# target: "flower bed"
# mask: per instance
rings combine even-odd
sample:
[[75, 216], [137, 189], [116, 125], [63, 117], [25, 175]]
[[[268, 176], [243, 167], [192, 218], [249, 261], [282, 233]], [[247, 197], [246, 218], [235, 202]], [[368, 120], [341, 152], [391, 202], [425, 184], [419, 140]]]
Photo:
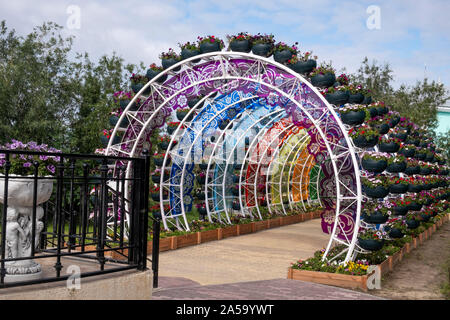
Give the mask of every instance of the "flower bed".
[[[316, 252], [314, 257], [304, 261], [300, 260], [293, 264], [288, 269], [287, 279], [299, 280], [324, 284], [353, 289], [359, 289], [364, 291], [368, 291], [367, 283], [368, 279], [367, 270], [370, 262], [367, 260], [362, 260], [342, 265], [322, 262], [320, 258], [325, 250], [323, 250]], [[432, 235], [442, 224], [450, 220], [450, 213], [447, 211], [436, 216], [432, 225], [429, 223], [422, 226], [422, 230], [418, 230], [413, 233], [413, 237], [406, 237], [401, 240], [393, 240], [393, 245], [387, 248], [382, 252], [373, 253], [371, 257], [375, 263], [370, 263], [378, 266], [381, 276], [393, 270], [395, 265], [402, 261], [403, 257]], [[386, 259], [379, 261], [384, 254]]]

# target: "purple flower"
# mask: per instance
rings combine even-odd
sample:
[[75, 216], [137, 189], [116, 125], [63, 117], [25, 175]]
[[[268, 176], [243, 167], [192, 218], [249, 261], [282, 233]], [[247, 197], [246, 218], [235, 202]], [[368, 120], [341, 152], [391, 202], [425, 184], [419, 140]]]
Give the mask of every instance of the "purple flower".
[[26, 162], [23, 164], [24, 165], [22, 166], [27, 168], [32, 166], [32, 163], [28, 162]]
[[56, 170], [55, 171], [55, 166], [51, 165], [48, 165], [47, 168], [47, 170], [53, 174], [54, 174]]

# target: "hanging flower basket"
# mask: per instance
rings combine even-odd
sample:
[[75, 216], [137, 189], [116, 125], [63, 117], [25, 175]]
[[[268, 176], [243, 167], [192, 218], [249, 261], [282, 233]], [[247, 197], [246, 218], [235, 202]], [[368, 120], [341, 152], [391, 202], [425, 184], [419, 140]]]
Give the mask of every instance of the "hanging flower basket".
[[205, 37], [198, 37], [198, 41], [201, 54], [213, 52], [220, 51], [223, 49], [224, 45], [223, 41], [221, 39], [217, 38], [214, 36], [209, 36]]
[[245, 52], [247, 53], [251, 51], [251, 41], [252, 37], [246, 32], [241, 32], [236, 35], [232, 35], [232, 36], [227, 35], [227, 39], [229, 43], [229, 49], [232, 51], [241, 52]]
[[372, 187], [364, 186], [364, 192], [368, 197], [373, 198], [382, 198], [386, 197], [389, 193], [389, 189], [385, 187], [381, 186]]
[[406, 222], [408, 230], [409, 229], [415, 229], [419, 227], [420, 223], [418, 220], [408, 220], [407, 218]]
[[389, 190], [390, 193], [397, 194], [403, 194], [407, 192], [408, 190], [408, 184], [404, 184], [398, 183], [400, 184], [394, 184], [390, 185]]
[[257, 35], [252, 36], [252, 52], [256, 55], [262, 56], [265, 57], [269, 57], [272, 53], [273, 48], [275, 43], [274, 36], [271, 34], [262, 34], [258, 33]]
[[372, 147], [376, 145], [379, 139], [379, 135], [378, 132], [363, 124], [359, 127], [355, 128], [351, 128], [348, 133], [349, 133], [349, 135], [352, 139], [355, 145], [356, 146], [362, 148], [367, 148]]
[[361, 248], [370, 251], [377, 251], [381, 249], [384, 245], [384, 239], [382, 240], [366, 239], [362, 239], [358, 238], [358, 243]]
[[353, 111], [352, 110], [348, 110], [345, 108], [343, 108], [339, 110], [340, 116], [341, 114], [341, 119], [344, 124], [351, 125], [359, 125], [363, 123], [365, 119], [366, 115], [366, 111], [362, 109]]
[[343, 105], [347, 103], [349, 98], [349, 94], [347, 90], [344, 88], [337, 90], [334, 89], [334, 87], [330, 87], [332, 88], [325, 89], [325, 98], [329, 103], [334, 105], [337, 106]]
[[199, 184], [205, 184], [206, 180], [206, 174], [204, 172], [200, 172], [200, 173], [196, 175], [196, 179]]
[[389, 215], [385, 214], [380, 211], [372, 211], [374, 212], [366, 213], [365, 212], [363, 219], [366, 223], [375, 224], [383, 224], [389, 219]]
[[350, 94], [349, 96], [348, 103], [353, 104], [361, 104], [364, 100], [365, 97], [364, 96], [362, 93], [358, 93], [354, 94]]
[[404, 205], [406, 206], [399, 206], [393, 207], [393, 211], [394, 215], [403, 216], [407, 214], [409, 209], [408, 206]]
[[251, 48], [252, 53], [259, 56], [268, 57], [271, 55], [272, 47], [272, 45], [267, 43], [255, 43], [254, 45], [253, 43], [252, 50]]
[[305, 61], [299, 60], [297, 61], [292, 63], [288, 63], [288, 65], [286, 65], [294, 71], [300, 74], [306, 74], [310, 73], [313, 69], [317, 67], [317, 63], [316, 60], [310, 59]]
[[247, 53], [251, 51], [251, 45], [249, 40], [245, 39], [239, 40], [238, 39], [231, 41], [229, 44], [229, 46], [232, 51], [239, 52], [243, 52]]
[[[335, 83], [335, 74], [331, 72], [326, 73], [322, 74], [319, 73], [312, 76], [311, 77], [311, 82], [313, 86], [325, 88], [330, 87]], [[317, 69], [318, 68], [314, 69], [317, 70]]]
[[385, 157], [381, 156], [376, 153], [371, 153], [367, 152], [363, 155], [362, 159], [361, 164], [363, 168], [364, 169], [368, 171], [376, 173], [380, 173], [382, 172], [386, 169], [387, 165], [387, 161]]
[[404, 172], [407, 166], [406, 160], [402, 162], [398, 162], [400, 163], [394, 162], [390, 164], [386, 167], [386, 171], [390, 173], [397, 173]]
[[421, 190], [422, 192], [422, 186], [418, 184], [409, 184], [408, 187], [408, 192], [419, 193]]
[[396, 239], [404, 237], [404, 235], [405, 235], [401, 229], [397, 228], [391, 228], [388, 233], [389, 237], [392, 238]]
[[208, 167], [208, 163], [205, 163], [203, 162], [199, 164], [199, 168], [202, 170], [206, 170]]
[[379, 151], [382, 152], [393, 153], [397, 152], [400, 148], [400, 143], [402, 143], [395, 138], [390, 138], [384, 139], [386, 138], [381, 138], [378, 144]]
[[[200, 53], [199, 47], [197, 43], [185, 42], [187, 43], [182, 44], [178, 44], [181, 50], [180, 55], [182, 60], [188, 59], [195, 56], [199, 55]], [[193, 62], [191, 63], [196, 63], [200, 62], [201, 59], [195, 59], [191, 61]]]
[[364, 96], [364, 101], [363, 99], [362, 104], [366, 105], [370, 105], [372, 102], [372, 97], [370, 96], [366, 96], [368, 95]]
[[184, 118], [185, 120], [185, 122], [189, 122], [193, 120], [195, 114], [194, 112], [192, 113], [188, 116], [190, 109], [178, 109], [176, 112], [176, 116], [179, 121], [183, 121]]

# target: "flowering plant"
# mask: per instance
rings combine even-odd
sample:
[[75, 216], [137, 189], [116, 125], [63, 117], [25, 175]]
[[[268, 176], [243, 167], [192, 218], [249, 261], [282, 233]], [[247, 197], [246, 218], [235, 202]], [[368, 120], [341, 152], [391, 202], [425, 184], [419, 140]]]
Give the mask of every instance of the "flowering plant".
[[390, 229], [399, 229], [404, 233], [406, 232], [407, 228], [407, 226], [403, 218], [399, 217], [397, 218], [389, 219], [385, 227], [387, 227]]
[[367, 160], [378, 160], [376, 161], [382, 160], [386, 160], [391, 157], [390, 156], [388, 153], [375, 152], [367, 151], [363, 153], [362, 159]]
[[331, 65], [323, 64], [322, 65], [316, 68], [311, 72], [310, 76], [312, 77], [316, 75], [334, 74], [335, 72], [334, 67], [333, 69]]
[[181, 60], [181, 59], [180, 55], [175, 52], [172, 48], [169, 48], [168, 52], [162, 52], [159, 56], [160, 59], [170, 59]]
[[148, 82], [148, 78], [146, 76], [142, 75], [134, 74], [134, 72], [130, 78], [130, 79], [133, 84], [137, 84], [141, 83], [144, 84]]
[[179, 43], [178, 44], [181, 50], [198, 50], [199, 48], [199, 47], [198, 43], [192, 42], [187, 42], [183, 44]]
[[241, 32], [236, 35], [227, 35], [226, 37], [229, 43], [233, 41], [247, 40], [251, 41], [253, 37], [247, 32]]
[[203, 203], [199, 203], [195, 204], [195, 205], [197, 209], [202, 208], [206, 208], [206, 203], [202, 202]]
[[407, 197], [403, 198], [403, 199], [399, 197], [400, 198], [395, 198], [390, 200], [391, 204], [396, 207], [404, 207], [408, 205], [412, 202], [412, 198], [411, 197]]
[[153, 158], [162, 159], [165, 157], [165, 153], [155, 153], [153, 156]]
[[339, 91], [342, 92], [347, 92], [348, 90], [346, 86], [336, 86], [338, 87], [331, 86], [333, 87], [326, 88], [320, 91], [324, 95], [334, 93]]
[[354, 111], [352, 112], [363, 111], [367, 111], [367, 106], [359, 104], [349, 104], [339, 109], [339, 113], [341, 114], [345, 114]]
[[422, 219], [420, 215], [420, 214], [410, 212], [408, 213], [407, 213], [405, 217], [407, 221], [408, 220], [421, 221]]
[[296, 43], [292, 46], [290, 46], [283, 42], [278, 42], [278, 43], [274, 45], [274, 51], [280, 51], [287, 50], [291, 52], [293, 56], [294, 55], [297, 55], [298, 51], [298, 46], [297, 48], [298, 42], [294, 42]]
[[393, 214], [392, 209], [393, 205], [388, 201], [380, 201], [382, 202], [374, 201], [368, 201], [363, 204], [364, 213], [369, 216], [377, 211], [382, 213], [384, 215], [391, 215]]
[[378, 125], [387, 124], [388, 122], [389, 121], [382, 116], [376, 116], [366, 120], [366, 122], [369, 126], [374, 127]]
[[263, 35], [259, 33], [257, 35], [253, 35], [252, 38], [252, 43], [255, 44], [269, 44], [273, 46], [275, 42], [273, 34], [265, 34]]
[[133, 96], [134, 98], [134, 93], [132, 92], [118, 91], [114, 93], [113, 96], [114, 101], [117, 102], [124, 100], [132, 100]]
[[177, 128], [180, 124], [180, 122], [169, 122], [166, 124], [170, 127]]
[[336, 80], [338, 82], [342, 85], [345, 86], [349, 85], [349, 79], [347, 75], [343, 73], [339, 75]]
[[406, 161], [406, 157], [398, 153], [397, 152], [396, 156], [391, 156], [387, 157], [388, 166], [389, 165], [396, 163], [402, 163]]
[[[56, 170], [56, 166], [60, 160], [60, 156], [54, 155], [28, 155], [18, 153], [20, 154], [10, 154], [9, 162], [11, 166], [8, 174], [25, 175], [34, 175], [35, 171], [34, 163], [38, 163], [38, 175], [41, 176], [54, 175]], [[61, 153], [61, 151], [45, 144], [38, 145], [36, 142], [31, 141], [26, 143], [13, 139], [11, 143], [7, 143], [3, 146], [0, 145], [0, 149], [9, 150], [42, 152], [55, 153]], [[6, 164], [6, 154], [0, 152], [0, 168], [3, 169]]]
[[311, 59], [311, 57], [315, 60], [319, 59], [318, 58], [317, 56], [312, 56], [312, 51], [305, 52], [304, 54], [300, 53], [300, 51], [298, 51], [296, 55], [292, 55], [292, 57], [286, 62], [289, 64], [294, 64], [298, 62], [298, 61], [302, 61], [305, 62]]
[[164, 135], [160, 137], [160, 141], [163, 142], [170, 142], [171, 140], [171, 136], [167, 135]]
[[411, 144], [403, 144], [399, 150], [399, 152], [404, 151], [416, 150], [416, 146]]
[[379, 142], [382, 143], [388, 144], [391, 143], [395, 143], [401, 146], [403, 146], [403, 144], [401, 140], [395, 137], [387, 136], [389, 137], [381, 136], [380, 135]]
[[363, 229], [359, 231], [358, 236], [359, 239], [367, 240], [371, 239], [372, 240], [382, 240], [386, 238], [387, 237], [387, 233], [384, 231], [377, 230], [371, 229]]
[[205, 37], [197, 37], [199, 45], [203, 43], [219, 43], [220, 50], [224, 48], [224, 44], [223, 40], [220, 39], [215, 37], [214, 35], [209, 35]]
[[356, 128], [351, 128], [348, 132], [349, 136], [354, 139], [360, 136], [367, 138], [369, 138], [378, 137], [379, 135], [378, 131], [375, 130], [364, 124]]
[[402, 184], [405, 185], [409, 185], [410, 182], [408, 178], [403, 178], [395, 176], [391, 176], [393, 177], [390, 177], [390, 181], [392, 185]]
[[361, 177], [361, 183], [365, 186], [369, 187], [370, 188], [375, 188], [379, 186], [388, 187], [391, 185], [391, 181], [390, 181], [389, 177], [382, 175], [379, 175], [375, 176]]
[[154, 71], [162, 71], [164, 70], [162, 66], [158, 66], [154, 63], [153, 63], [149, 66], [149, 70], [150, 69]]
[[361, 84], [352, 84], [348, 86], [348, 91], [352, 94], [356, 94], [360, 93], [362, 94], [366, 94], [366, 89], [365, 91]]

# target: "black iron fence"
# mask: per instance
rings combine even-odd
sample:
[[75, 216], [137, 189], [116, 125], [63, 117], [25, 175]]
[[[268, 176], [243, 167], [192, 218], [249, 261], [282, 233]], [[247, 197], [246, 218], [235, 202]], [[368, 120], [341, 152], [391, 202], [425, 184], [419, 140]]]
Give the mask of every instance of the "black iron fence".
[[[76, 259], [81, 266], [79, 276], [83, 277], [132, 269], [146, 270], [147, 264], [149, 174], [149, 152], [144, 152], [141, 158], [129, 158], [95, 155], [85, 155], [9, 150], [0, 150], [0, 238], [0, 287], [7, 287], [55, 281], [68, 279], [73, 274], [67, 274], [64, 269]], [[58, 160], [53, 169], [54, 175], [43, 175], [40, 159], [49, 159]], [[26, 165], [32, 174], [18, 175], [13, 173], [21, 170], [17, 166], [25, 165], [21, 159], [31, 159]], [[157, 272], [158, 250], [154, 251], [154, 261], [153, 270]], [[159, 220], [154, 220], [154, 230], [159, 229]]]

